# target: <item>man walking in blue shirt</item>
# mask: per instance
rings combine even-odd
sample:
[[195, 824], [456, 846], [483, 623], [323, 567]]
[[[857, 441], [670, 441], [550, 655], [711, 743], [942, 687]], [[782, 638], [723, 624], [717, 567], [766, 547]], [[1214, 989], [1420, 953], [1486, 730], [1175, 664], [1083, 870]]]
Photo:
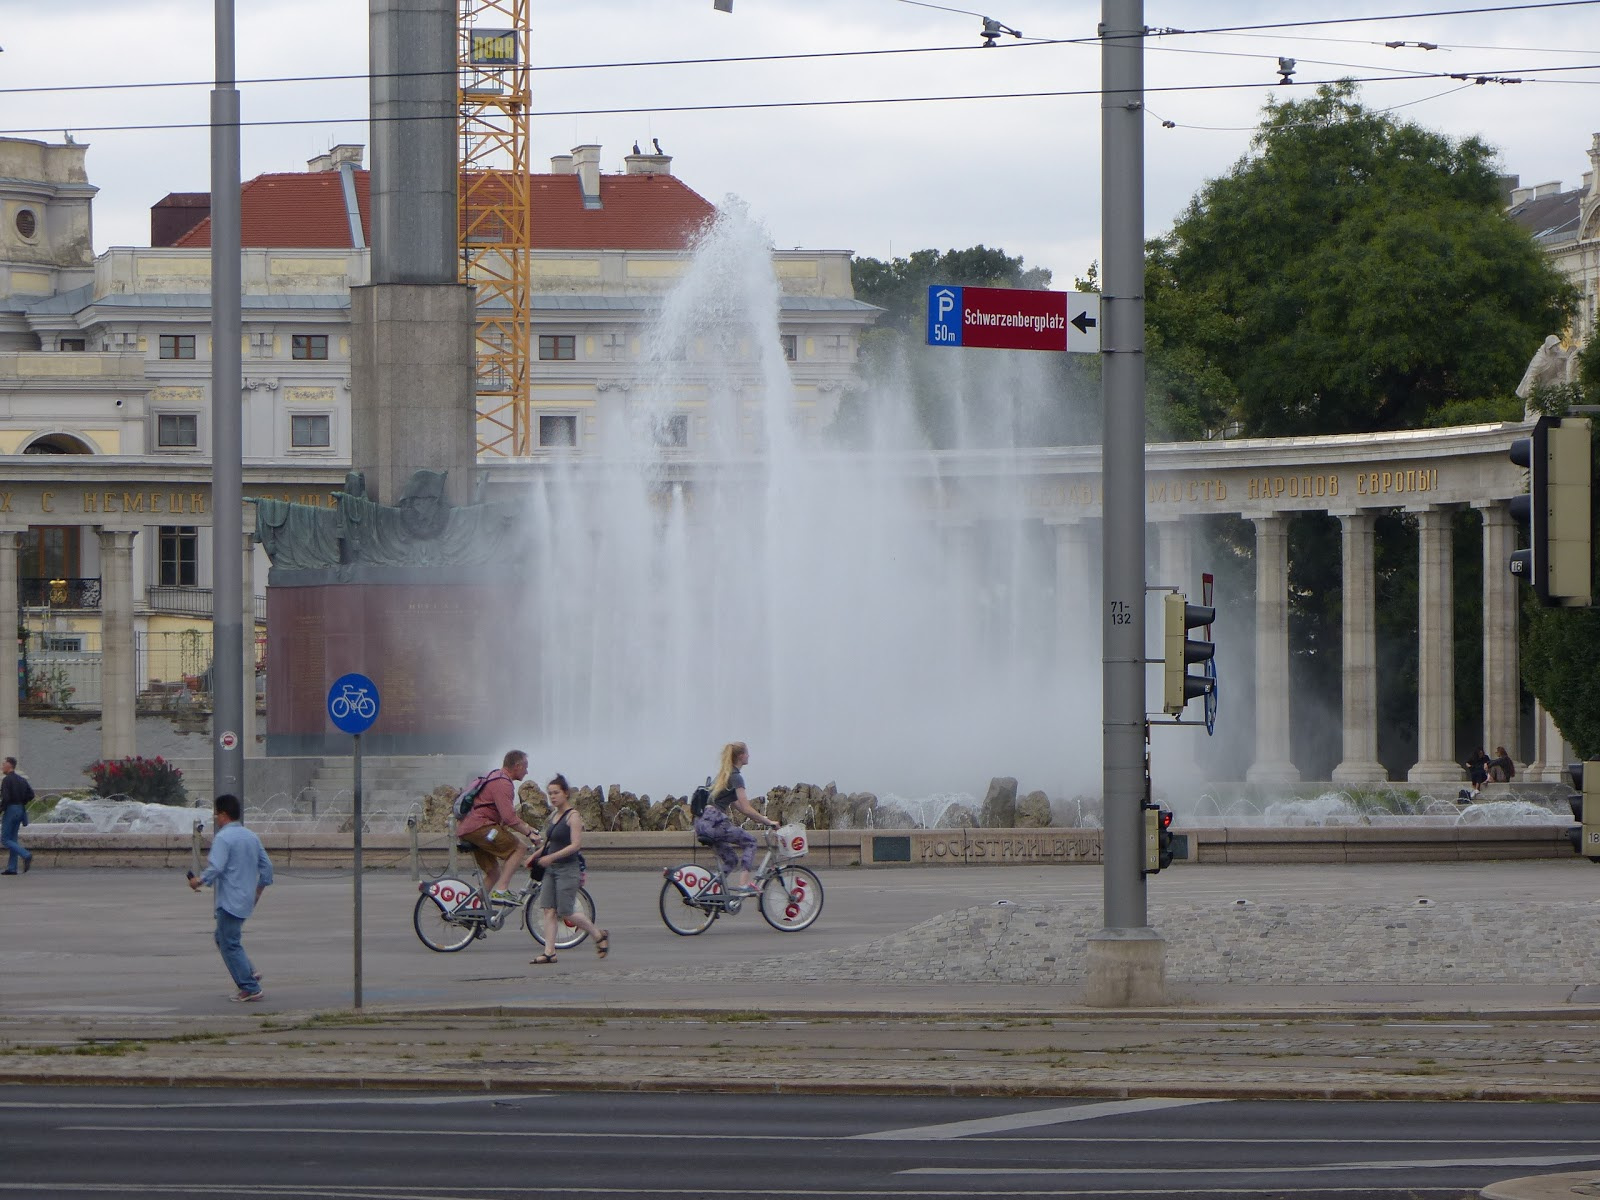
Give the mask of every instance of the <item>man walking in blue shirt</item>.
[[189, 886], [197, 893], [203, 885], [215, 886], [216, 944], [238, 990], [232, 1000], [252, 1003], [263, 998], [260, 977], [241, 945], [242, 929], [264, 889], [274, 881], [271, 861], [257, 836], [243, 826], [240, 799], [225, 793], [214, 798], [215, 833], [206, 869], [201, 876], [188, 875]]

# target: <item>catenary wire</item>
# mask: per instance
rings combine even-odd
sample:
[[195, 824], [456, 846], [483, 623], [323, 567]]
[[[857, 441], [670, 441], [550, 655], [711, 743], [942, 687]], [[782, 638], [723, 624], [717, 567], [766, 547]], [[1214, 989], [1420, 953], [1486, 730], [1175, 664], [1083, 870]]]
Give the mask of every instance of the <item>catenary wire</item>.
[[[1167, 119], [1147, 107], [1146, 112], [1164, 128], [1176, 128], [1199, 131], [1222, 132], [1255, 132], [1260, 125], [1223, 127], [1193, 124]], [[1469, 82], [1431, 95], [1372, 110], [1376, 114], [1387, 113], [1435, 100], [1478, 86], [1475, 82]], [[1317, 122], [1296, 122], [1273, 128], [1295, 128], [1310, 125]]]
[[[1033, 92], [932, 95], [789, 101], [737, 102], [717, 104], [650, 105], [615, 108], [536, 111], [530, 115], [536, 118], [629, 115], [675, 112], [714, 112], [792, 109], [995, 100], [1042, 99], [1100, 96], [1102, 88]], [[1517, 76], [1572, 71], [1600, 70], [1600, 62], [1559, 67], [1524, 69], [1513, 72], [1422, 72], [1411, 74], [1296, 81], [1292, 86], [1301, 88], [1346, 83], [1389, 83], [1436, 79], [1454, 79], [1502, 83], [1533, 82], [1600, 86], [1600, 79], [1524, 79]], [[368, 124], [375, 120], [389, 121], [438, 120], [442, 117], [405, 115], [386, 117], [311, 117], [240, 121], [242, 129], [291, 126]], [[1146, 95], [1216, 91], [1258, 90], [1285, 86], [1281, 81], [1252, 81], [1248, 82], [1146, 86]], [[70, 127], [80, 133], [209, 129], [209, 121], [138, 123]], [[59, 120], [48, 126], [0, 130], [0, 137], [54, 132], [63, 126]]]

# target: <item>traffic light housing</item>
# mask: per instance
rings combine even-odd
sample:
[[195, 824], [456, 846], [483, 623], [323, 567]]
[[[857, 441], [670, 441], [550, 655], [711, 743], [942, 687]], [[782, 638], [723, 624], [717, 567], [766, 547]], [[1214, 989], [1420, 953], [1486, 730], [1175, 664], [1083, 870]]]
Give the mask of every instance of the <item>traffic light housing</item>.
[[1540, 417], [1529, 437], [1514, 440], [1509, 451], [1510, 460], [1529, 471], [1529, 491], [1511, 500], [1511, 516], [1528, 528], [1528, 548], [1511, 554], [1510, 573], [1531, 583], [1541, 604], [1553, 607], [1587, 607], [1592, 603], [1591, 424], [1588, 418]]
[[1570, 795], [1569, 802], [1574, 818], [1581, 824], [1567, 830], [1565, 835], [1575, 852], [1583, 855], [1593, 862], [1600, 863], [1600, 762], [1569, 763], [1568, 769], [1578, 794]]
[[1209, 641], [1188, 638], [1189, 629], [1211, 626], [1215, 618], [1214, 607], [1188, 604], [1184, 593], [1169, 593], [1164, 598], [1164, 692], [1163, 712], [1175, 716], [1181, 715], [1188, 701], [1207, 696], [1215, 686], [1215, 679], [1207, 675], [1190, 675], [1188, 669], [1191, 665], [1209, 663], [1213, 658], [1216, 647]]
[[1175, 836], [1171, 829], [1173, 813], [1157, 804], [1146, 801], [1142, 804], [1144, 821], [1144, 858], [1143, 875], [1154, 874], [1171, 865], [1174, 856]]

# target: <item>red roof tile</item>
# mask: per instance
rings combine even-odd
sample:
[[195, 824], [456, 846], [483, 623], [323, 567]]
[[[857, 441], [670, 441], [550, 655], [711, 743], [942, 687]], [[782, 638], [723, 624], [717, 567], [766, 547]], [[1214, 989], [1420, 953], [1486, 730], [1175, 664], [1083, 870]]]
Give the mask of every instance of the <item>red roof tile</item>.
[[[601, 175], [600, 180], [601, 209], [585, 211], [577, 175], [531, 175], [531, 216], [534, 249], [593, 250], [682, 250], [715, 211], [713, 205], [672, 175]], [[261, 175], [243, 184], [241, 191], [241, 241], [245, 248], [347, 248], [352, 246], [339, 171]], [[370, 243], [370, 172], [357, 169], [355, 180], [362, 221]], [[185, 247], [209, 247], [211, 224], [208, 217], [176, 243]]]
[[[241, 190], [241, 243], [244, 248], [348, 248], [353, 247], [340, 172], [336, 171], [264, 174], [243, 183]], [[355, 185], [363, 228], [370, 230], [369, 172], [355, 171]], [[211, 221], [209, 217], [176, 242], [181, 247], [210, 247]]]

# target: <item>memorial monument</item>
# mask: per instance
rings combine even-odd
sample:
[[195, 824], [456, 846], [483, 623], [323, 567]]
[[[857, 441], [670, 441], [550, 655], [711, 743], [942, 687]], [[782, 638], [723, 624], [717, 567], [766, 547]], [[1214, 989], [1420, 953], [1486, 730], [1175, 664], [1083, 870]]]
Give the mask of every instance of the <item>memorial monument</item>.
[[352, 288], [352, 474], [329, 508], [257, 499], [257, 532], [273, 563], [268, 579], [268, 755], [315, 755], [348, 750], [348, 739], [331, 728], [323, 706], [328, 685], [344, 672], [364, 672], [380, 687], [381, 712], [365, 743], [379, 755], [477, 752], [489, 710], [504, 710], [502, 686], [513, 663], [485, 630], [504, 629], [516, 595], [516, 524], [504, 506], [469, 504], [475, 465], [475, 333], [472, 289], [457, 280], [456, 5], [453, 0], [370, 0], [372, 203], [371, 284]]

